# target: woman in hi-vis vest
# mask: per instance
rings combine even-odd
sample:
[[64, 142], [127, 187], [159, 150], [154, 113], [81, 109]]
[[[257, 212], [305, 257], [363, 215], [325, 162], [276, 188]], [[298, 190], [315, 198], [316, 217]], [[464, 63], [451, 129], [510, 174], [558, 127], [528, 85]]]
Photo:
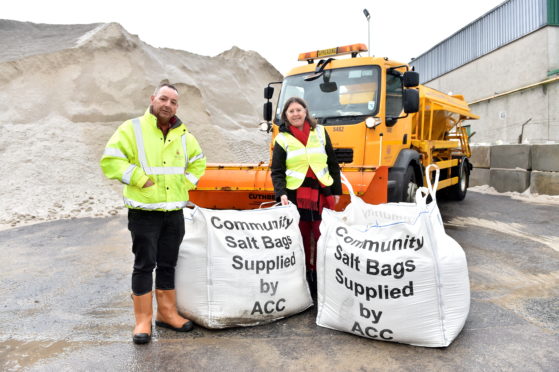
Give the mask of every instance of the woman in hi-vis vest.
[[[323, 126], [317, 124], [310, 115], [304, 100], [297, 97], [291, 97], [286, 101], [281, 116], [281, 124], [274, 143], [271, 173], [276, 199], [281, 201], [282, 205], [287, 205], [291, 200], [297, 207], [301, 217], [299, 225], [302, 234], [306, 258], [307, 278], [312, 293], [316, 294], [316, 243], [320, 235], [319, 228], [323, 206], [333, 210], [342, 192], [340, 176], [340, 168], [328, 135]], [[313, 245], [310, 237], [314, 238]]]

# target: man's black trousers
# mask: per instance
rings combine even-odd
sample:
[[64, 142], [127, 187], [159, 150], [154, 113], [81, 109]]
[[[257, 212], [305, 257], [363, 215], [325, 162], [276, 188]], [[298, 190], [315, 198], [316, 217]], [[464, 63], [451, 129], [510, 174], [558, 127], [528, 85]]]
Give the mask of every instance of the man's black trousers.
[[154, 268], [156, 273], [155, 288], [165, 290], [174, 289], [174, 276], [178, 255], [179, 248], [185, 233], [185, 224], [182, 210], [171, 211], [167, 212], [129, 209], [128, 214], [128, 228], [131, 233], [133, 245], [132, 250], [135, 256], [132, 278], [132, 290], [135, 295], [142, 295], [151, 291], [153, 287], [153, 279], [152, 275]]

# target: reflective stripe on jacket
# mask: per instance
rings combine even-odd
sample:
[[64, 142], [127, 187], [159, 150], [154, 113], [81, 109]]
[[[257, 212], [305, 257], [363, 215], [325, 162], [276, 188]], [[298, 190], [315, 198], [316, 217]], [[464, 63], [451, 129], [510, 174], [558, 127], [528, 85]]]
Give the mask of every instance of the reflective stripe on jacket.
[[[157, 126], [157, 119], [148, 109], [144, 116], [126, 121], [120, 126], [107, 143], [105, 150], [100, 163], [104, 174], [111, 179], [117, 179], [125, 184], [123, 192], [125, 207], [138, 209], [166, 211], [184, 208], [189, 198], [188, 191], [195, 188], [206, 167], [206, 160], [198, 143], [194, 136], [190, 134], [183, 123], [177, 118], [178, 122], [170, 128], [165, 139], [162, 132]], [[153, 186], [142, 188], [149, 178], [154, 182]]]
[[287, 155], [286, 160], [286, 187], [292, 190], [297, 189], [303, 182], [310, 166], [317, 178], [323, 185], [328, 186], [332, 185], [333, 180], [328, 170], [327, 160], [328, 160], [325, 148], [325, 130], [323, 126], [317, 125], [315, 129], [310, 131], [306, 147], [291, 134], [286, 132], [280, 132], [276, 137], [274, 141], [284, 149]]

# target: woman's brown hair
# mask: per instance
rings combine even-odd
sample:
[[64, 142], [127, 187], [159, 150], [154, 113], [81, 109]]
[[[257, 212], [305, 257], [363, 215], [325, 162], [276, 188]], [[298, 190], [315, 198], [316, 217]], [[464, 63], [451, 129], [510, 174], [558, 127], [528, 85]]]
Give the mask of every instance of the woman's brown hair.
[[301, 105], [306, 111], [306, 113], [305, 120], [309, 122], [312, 131], [313, 130], [314, 130], [316, 126], [316, 122], [314, 118], [313, 118], [309, 115], [309, 111], [306, 103], [302, 98], [296, 97], [290, 97], [285, 103], [282, 111], [281, 118], [281, 119], [286, 126], [290, 125], [286, 115], [287, 110], [292, 103], [297, 103]]

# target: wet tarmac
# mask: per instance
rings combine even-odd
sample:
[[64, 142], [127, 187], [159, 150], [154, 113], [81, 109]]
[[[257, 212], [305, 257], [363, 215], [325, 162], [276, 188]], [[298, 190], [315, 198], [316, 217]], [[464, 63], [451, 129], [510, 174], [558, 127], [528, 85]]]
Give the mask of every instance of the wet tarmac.
[[125, 217], [65, 220], [0, 231], [0, 324], [0, 371], [145, 371], [213, 370], [226, 371], [279, 370], [394, 371], [558, 371], [559, 365], [559, 205], [544, 205], [514, 200], [507, 196], [491, 195], [470, 192], [463, 202], [439, 203], [447, 231], [463, 246], [468, 259], [472, 295], [469, 317], [462, 332], [448, 348], [426, 348], [371, 340], [319, 327], [315, 325], [316, 307], [301, 314], [263, 326], [213, 331], [198, 327], [191, 333], [181, 334], [155, 328], [153, 341], [146, 346], [136, 346], [130, 341], [133, 322], [132, 304], [129, 295], [132, 256]]

